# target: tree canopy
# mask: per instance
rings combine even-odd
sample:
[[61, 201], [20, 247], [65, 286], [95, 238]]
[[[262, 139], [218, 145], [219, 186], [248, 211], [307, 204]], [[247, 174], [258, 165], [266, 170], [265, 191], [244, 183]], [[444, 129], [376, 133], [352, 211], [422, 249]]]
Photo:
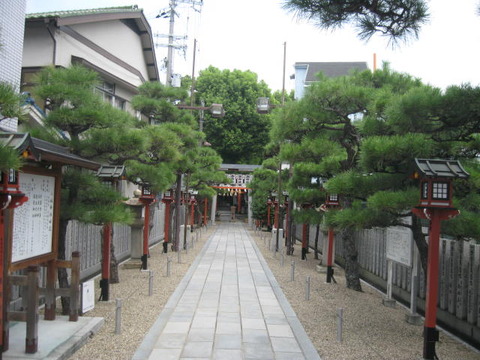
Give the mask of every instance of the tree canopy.
[[[288, 161], [295, 165], [287, 186], [292, 199], [300, 204], [307, 203], [317, 207], [328, 192], [342, 195], [342, 211], [329, 211], [325, 217], [326, 223], [340, 231], [347, 250], [345, 257], [357, 259], [352, 237], [347, 230], [397, 225], [411, 227], [424, 264], [426, 260], [427, 243], [421, 229], [421, 223], [411, 212], [412, 207], [416, 206], [420, 195], [417, 181], [411, 178], [415, 158], [428, 158], [459, 159], [472, 175], [469, 180], [455, 180], [455, 206], [461, 210], [462, 215], [445, 223], [442, 228], [443, 233], [461, 239], [480, 239], [479, 227], [473, 220], [478, 213], [477, 199], [479, 165], [476, 159], [478, 155], [479, 103], [478, 89], [469, 85], [453, 86], [444, 91], [423, 84], [417, 79], [393, 71], [386, 64], [381, 70], [358, 72], [350, 76], [330, 79], [320, 77], [318, 82], [309, 87], [304, 98], [283, 108], [274, 114], [270, 142], [278, 145], [280, 161]], [[315, 223], [322, 221], [323, 213], [315, 213], [311, 208], [298, 210], [294, 214], [297, 221]], [[309, 182], [311, 178], [322, 178], [323, 196], [320, 187]]]
[[284, 8], [296, 13], [300, 17], [313, 21], [319, 27], [325, 29], [336, 29], [348, 24], [353, 24], [357, 29], [357, 35], [362, 39], [369, 40], [376, 32], [388, 37], [395, 43], [413, 37], [417, 38], [421, 28], [429, 19], [427, 2], [423, 0], [353, 0], [284, 0]]
[[[11, 85], [0, 81], [0, 122], [12, 118], [18, 118], [23, 115], [21, 106], [23, 102], [23, 96], [19, 95]], [[10, 169], [19, 169], [22, 163], [20, 156], [16, 151], [9, 147], [0, 144], [0, 171], [7, 171]]]
[[213, 118], [207, 111], [205, 114], [204, 131], [206, 135], [206, 139], [219, 154], [225, 163], [241, 163], [260, 164], [264, 156], [264, 146], [268, 141], [269, 115], [259, 115], [256, 110], [256, 102], [259, 97], [270, 97], [270, 91], [264, 81], [258, 81], [257, 75], [251, 71], [229, 70], [219, 70], [213, 66], [201, 71], [195, 84], [197, 106], [203, 100], [207, 106], [216, 103], [224, 104], [225, 116], [221, 118]]

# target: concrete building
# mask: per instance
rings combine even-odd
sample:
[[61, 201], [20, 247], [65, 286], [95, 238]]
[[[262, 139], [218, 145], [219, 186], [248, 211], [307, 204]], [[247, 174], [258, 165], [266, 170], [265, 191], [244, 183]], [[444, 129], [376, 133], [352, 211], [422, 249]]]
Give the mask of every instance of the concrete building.
[[[7, 83], [13, 86], [18, 92], [20, 88], [20, 78], [22, 63], [22, 56], [24, 33], [24, 20], [26, 5], [26, 0], [2, 0], [0, 3], [0, 82]], [[0, 130], [12, 131], [13, 132], [17, 131], [17, 119], [5, 119], [0, 122]]]
[[[137, 93], [137, 87], [148, 81], [158, 81], [159, 77], [151, 29], [142, 10], [135, 6], [123, 7], [27, 14], [25, 22], [25, 36], [23, 50], [22, 79], [22, 91], [28, 91], [34, 84], [34, 75], [42, 68], [48, 66], [67, 67], [73, 64], [81, 64], [97, 72], [102, 80], [96, 91], [117, 108], [134, 113], [130, 103], [131, 98]], [[37, 104], [43, 108], [41, 101], [37, 98]]]

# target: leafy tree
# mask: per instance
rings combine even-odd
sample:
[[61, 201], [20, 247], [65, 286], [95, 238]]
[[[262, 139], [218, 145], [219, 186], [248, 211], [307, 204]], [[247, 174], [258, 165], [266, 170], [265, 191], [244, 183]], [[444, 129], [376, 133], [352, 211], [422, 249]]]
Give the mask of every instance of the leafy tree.
[[[99, 152], [93, 152], [88, 146], [92, 144], [87, 140], [91, 132], [102, 132], [107, 135], [112, 129], [124, 129], [128, 124], [132, 124], [132, 120], [103, 102], [101, 98], [93, 92], [98, 80], [96, 73], [81, 66], [73, 66], [69, 68], [57, 68], [49, 67], [41, 71], [38, 77], [38, 86], [33, 90], [40, 97], [49, 101], [49, 111], [44, 123], [48, 126], [61, 130], [65, 136], [56, 140], [62, 145], [68, 146], [74, 154], [82, 156], [89, 155], [93, 158]], [[73, 166], [67, 166], [62, 177], [62, 190], [58, 255], [59, 259], [65, 259], [65, 244], [67, 225], [70, 220], [77, 220], [88, 223], [103, 224], [111, 222], [127, 223], [133, 220], [130, 211], [123, 203], [120, 195], [114, 190], [104, 186], [92, 172]], [[65, 269], [59, 269], [59, 282], [61, 287], [68, 287], [68, 278]], [[62, 298], [63, 312], [67, 313], [69, 309], [69, 298]], [[98, 143], [100, 149], [105, 142]], [[102, 139], [102, 135], [97, 138]]]
[[[366, 132], [362, 132], [365, 128], [390, 134], [391, 129], [387, 129], [382, 122], [388, 112], [387, 104], [406, 91], [419, 85], [417, 80], [394, 73], [386, 65], [382, 71], [357, 73], [353, 76], [331, 79], [320, 77], [320, 81], [309, 88], [305, 97], [295, 104], [282, 109], [283, 114], [275, 114], [272, 129], [272, 141], [280, 143], [280, 154], [288, 158], [296, 153], [301, 154], [293, 169], [293, 174], [288, 187], [292, 197], [298, 202], [312, 203], [317, 208], [325, 198], [325, 193], [319, 190], [319, 184], [315, 190], [308, 182], [312, 176], [330, 180], [325, 184], [328, 190], [343, 195], [343, 211], [330, 211], [327, 215], [326, 222], [340, 230], [340, 236], [344, 242], [346, 267], [347, 286], [360, 291], [359, 272], [357, 260], [357, 252], [353, 238], [353, 230], [366, 224], [360, 222], [357, 215], [357, 198], [364, 199], [366, 187], [352, 181], [348, 182], [343, 179], [365, 178], [358, 169], [363, 143]], [[303, 209], [294, 213], [297, 221], [307, 221], [311, 223], [321, 223], [323, 215], [311, 210]], [[292, 144], [298, 144], [298, 149], [292, 153]], [[381, 184], [377, 178], [377, 184], [372, 180], [375, 185]]]
[[196, 83], [196, 96], [197, 106], [202, 99], [206, 104], [221, 103], [225, 110], [225, 116], [221, 118], [214, 118], [206, 111], [204, 130], [206, 139], [220, 155], [226, 163], [242, 163], [259, 164], [264, 156], [264, 146], [268, 141], [269, 115], [259, 115], [256, 110], [256, 102], [259, 97], [270, 97], [270, 91], [264, 81], [259, 82], [256, 74], [250, 71], [230, 70], [219, 70], [213, 66], [201, 71]]
[[417, 38], [421, 27], [429, 20], [428, 7], [424, 0], [379, 0], [373, 1], [365, 0], [285, 0], [284, 8], [297, 13], [298, 16], [312, 21], [322, 29], [336, 29], [348, 24], [353, 24], [357, 29], [357, 35], [362, 39], [370, 39], [375, 33], [379, 33], [390, 38], [394, 42], [407, 39], [412, 36]]
[[[204, 141], [204, 134], [196, 130], [197, 125], [190, 111], [180, 109], [175, 105], [180, 101], [184, 101], [187, 97], [187, 92], [182, 88], [177, 89], [166, 87], [159, 83], [146, 83], [139, 88], [139, 94], [132, 99], [132, 103], [135, 109], [140, 111], [149, 117], [155, 125], [150, 125], [140, 131], [147, 134], [147, 149], [141, 151], [145, 154], [139, 158], [130, 160], [127, 163], [133, 175], [149, 183], [154, 191], [165, 190], [174, 183], [176, 184], [176, 204], [181, 204], [182, 177], [187, 185], [187, 193], [189, 185], [197, 187], [203, 196], [211, 196], [212, 192], [207, 186], [219, 176], [216, 172], [220, 166], [222, 160], [215, 151], [201, 146]], [[176, 208], [175, 217], [175, 230], [174, 249], [178, 251], [180, 243], [180, 208]]]

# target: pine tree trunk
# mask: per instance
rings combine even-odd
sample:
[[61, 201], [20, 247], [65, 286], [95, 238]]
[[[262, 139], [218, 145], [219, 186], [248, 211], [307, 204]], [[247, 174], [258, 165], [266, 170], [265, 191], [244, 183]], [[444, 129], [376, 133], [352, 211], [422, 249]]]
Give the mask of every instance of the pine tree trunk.
[[[67, 228], [69, 220], [65, 220], [61, 219], [59, 223], [59, 228], [58, 251], [58, 260], [66, 260], [66, 238]], [[58, 280], [60, 288], [69, 288], [68, 274], [66, 268], [60, 268], [57, 269], [58, 273]], [[70, 311], [70, 297], [61, 297], [62, 315], [69, 315]]]
[[346, 228], [341, 231], [341, 236], [344, 246], [345, 269], [345, 273], [346, 281], [347, 288], [357, 291], [362, 291], [360, 280], [360, 276], [358, 260], [358, 252], [356, 248], [355, 241], [353, 235], [353, 228]]
[[425, 238], [425, 235], [423, 234], [421, 220], [417, 217], [413, 215], [412, 218], [412, 227], [413, 237], [418, 249], [420, 257], [422, 267], [425, 274], [427, 273], [428, 255], [428, 245]]

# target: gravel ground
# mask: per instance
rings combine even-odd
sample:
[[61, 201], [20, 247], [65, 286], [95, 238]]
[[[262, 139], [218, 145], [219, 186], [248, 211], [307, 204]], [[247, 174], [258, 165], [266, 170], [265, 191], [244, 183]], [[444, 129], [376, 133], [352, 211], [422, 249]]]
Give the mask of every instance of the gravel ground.
[[[398, 304], [396, 308], [389, 308], [382, 305], [382, 294], [363, 283], [363, 292], [352, 291], [346, 288], [342, 269], [335, 267], [335, 277], [337, 284], [325, 284], [325, 274], [316, 272], [316, 266], [319, 261], [313, 259], [313, 254], [309, 254], [307, 262], [299, 259], [300, 247], [296, 245], [293, 257], [286, 257], [283, 267], [278, 253], [275, 258], [265, 245], [266, 234], [248, 230], [263, 254], [270, 268], [323, 360], [375, 359], [409, 360], [422, 358], [423, 340], [422, 336], [423, 326], [408, 325], [403, 319], [409, 311]], [[108, 359], [130, 359], [161, 312], [164, 306], [215, 227], [210, 227], [206, 230], [198, 231], [194, 247], [187, 252], [181, 252], [180, 264], [176, 253], [162, 254], [162, 246], [155, 246], [150, 250], [149, 269], [153, 271], [153, 296], [148, 295], [149, 273], [122, 266], [120, 270], [120, 284], [111, 284], [110, 293], [111, 302], [96, 302], [95, 309], [84, 315], [105, 317], [105, 326], [69, 359], [75, 360]], [[443, 360], [480, 360], [480, 353], [442, 332], [436, 348], [439, 358]], [[121, 334], [115, 334], [115, 298], [123, 299]], [[343, 342], [337, 341], [337, 312], [339, 308], [344, 308]], [[306, 276], [310, 276], [310, 300], [305, 300]], [[291, 260], [295, 260], [295, 281], [291, 281]], [[171, 275], [167, 277], [167, 258], [171, 258]], [[97, 278], [96, 292], [99, 287]]]

